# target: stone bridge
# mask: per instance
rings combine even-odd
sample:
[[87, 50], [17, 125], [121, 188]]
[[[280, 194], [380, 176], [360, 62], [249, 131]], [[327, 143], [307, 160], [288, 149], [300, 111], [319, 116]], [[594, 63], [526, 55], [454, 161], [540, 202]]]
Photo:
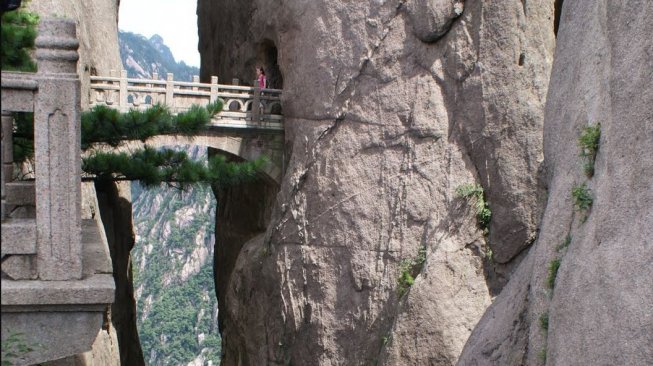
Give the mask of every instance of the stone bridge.
[[[21, 336], [21, 345], [34, 346], [31, 351], [21, 352], [13, 362], [17, 364], [34, 364], [55, 360], [73, 363], [73, 355], [89, 351], [104, 322], [107, 308], [114, 300], [115, 286], [112, 265], [106, 238], [101, 234], [100, 223], [94, 219], [83, 220], [81, 206], [81, 97], [80, 80], [77, 74], [78, 46], [75, 21], [60, 19], [41, 19], [36, 44], [37, 73], [1, 72], [2, 112], [1, 184], [2, 189], [1, 332], [4, 353], [5, 341], [16, 334]], [[156, 103], [164, 103], [176, 114], [192, 106], [222, 99], [226, 109], [213, 118], [210, 127], [197, 136], [159, 136], [148, 141], [154, 146], [195, 144], [207, 146], [241, 159], [254, 159], [261, 155], [267, 155], [272, 162], [265, 172], [270, 178], [278, 183], [282, 174], [283, 148], [283, 126], [280, 101], [281, 90], [253, 88], [235, 85], [219, 85], [215, 77], [207, 84], [199, 83], [197, 77], [191, 82], [178, 82], [169, 74], [166, 81], [129, 79], [123, 71], [120, 76], [91, 77], [90, 106], [104, 104], [124, 111], [147, 108]], [[14, 180], [17, 169], [13, 160], [13, 112], [34, 112], [34, 180]], [[121, 148], [131, 149], [143, 143], [130, 141]]]
[[[174, 113], [184, 112], [194, 105], [204, 105], [219, 100], [223, 102], [223, 110], [214, 116], [207, 130], [193, 137], [168, 135], [155, 137], [147, 140], [147, 145], [156, 147], [174, 145], [203, 145], [246, 160], [252, 160], [262, 155], [268, 157], [270, 162], [265, 169], [267, 176], [278, 184], [283, 170], [283, 117], [281, 113], [281, 89], [263, 89], [245, 86], [240, 86], [237, 79], [232, 80], [232, 85], [218, 84], [218, 78], [213, 76], [210, 83], [199, 83], [199, 76], [194, 76], [191, 82], [175, 81], [172, 73], [167, 74], [166, 80], [160, 80], [156, 72], [151, 79], [133, 79], [127, 77], [127, 72], [123, 70], [118, 77], [117, 72], [111, 72], [111, 76], [91, 76], [89, 94], [89, 107], [103, 105], [126, 112], [132, 109], [144, 110], [158, 103], [165, 105]], [[139, 141], [133, 141], [124, 145], [121, 149], [129, 150], [144, 145]]]

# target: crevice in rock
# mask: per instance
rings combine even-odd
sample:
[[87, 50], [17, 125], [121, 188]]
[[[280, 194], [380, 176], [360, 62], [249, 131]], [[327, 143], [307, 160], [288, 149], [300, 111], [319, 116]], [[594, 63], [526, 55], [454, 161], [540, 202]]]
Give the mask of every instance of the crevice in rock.
[[560, 21], [562, 9], [563, 4], [564, 0], [555, 0], [554, 7], [554, 35], [557, 37]]
[[[223, 362], [228, 356], [233, 362], [243, 350], [237, 347], [239, 340], [238, 328], [229, 317], [227, 295], [232, 275], [242, 248], [251, 239], [264, 233], [270, 222], [272, 208], [279, 188], [277, 184], [265, 179], [258, 179], [257, 181], [229, 187], [212, 186], [217, 201], [214, 261], [214, 276], [216, 295], [218, 299], [218, 325], [223, 338]], [[217, 150], [209, 147], [208, 152], [209, 157], [220, 153], [225, 154]], [[229, 161], [237, 159], [233, 156], [228, 156]], [[236, 338], [235, 342], [230, 337]]]
[[111, 320], [116, 330], [120, 354], [120, 364], [125, 365], [145, 365], [137, 329], [136, 308], [133, 285], [131, 257], [130, 253], [135, 243], [132, 219], [132, 206], [129, 200], [121, 196], [116, 182], [98, 181], [95, 184], [101, 217], [106, 235], [113, 266], [113, 274], [116, 286], [115, 301], [111, 307]]

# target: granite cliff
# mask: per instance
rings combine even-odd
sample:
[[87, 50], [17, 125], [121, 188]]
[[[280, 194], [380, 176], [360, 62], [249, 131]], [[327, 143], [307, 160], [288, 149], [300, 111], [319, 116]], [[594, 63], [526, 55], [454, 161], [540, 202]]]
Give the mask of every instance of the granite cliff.
[[[285, 174], [279, 186], [268, 180], [228, 189], [214, 188], [218, 203], [216, 214], [215, 280], [225, 365], [293, 364], [328, 365], [427, 365], [653, 364], [651, 315], [653, 266], [653, 189], [653, 97], [650, 89], [653, 5], [648, 2], [515, 1], [410, 0], [328, 1], [198, 0], [202, 78], [253, 80], [255, 64], [266, 66], [272, 86], [284, 89], [285, 141]], [[97, 186], [100, 210], [120, 286], [112, 314], [124, 364], [142, 364], [130, 274], [130, 252], [133, 241], [130, 198], [122, 185]], [[80, 73], [117, 68], [101, 54], [113, 46], [96, 50], [82, 33]], [[599, 146], [592, 174], [586, 174], [578, 142], [588, 126], [600, 128]], [[475, 201], [460, 197], [459, 187], [479, 184], [492, 212], [489, 228], [478, 224]], [[87, 31], [115, 25], [115, 18], [100, 20], [71, 8]], [[112, 358], [110, 332], [102, 331], [99, 338], [96, 365]], [[584, 185], [592, 203], [580, 210], [574, 189]], [[118, 5], [110, 2], [104, 15], [116, 16]]]
[[[653, 184], [653, 93], [651, 89], [653, 40], [648, 35], [653, 34], [653, 4], [647, 1], [618, 2], [603, 1], [565, 1], [562, 9], [555, 56], [545, 110], [544, 145], [548, 199], [539, 238], [510, 281], [477, 325], [460, 358], [459, 365], [535, 365], [544, 363], [554, 365], [653, 365], [653, 318], [651, 313], [653, 300]], [[587, 127], [601, 129], [593, 175], [585, 174], [578, 139], [587, 133]], [[579, 189], [584, 183], [590, 200], [588, 209], [579, 209]]]
[[[317, 365], [418, 364], [447, 365], [455, 363], [469, 334], [535, 238], [545, 196], [542, 183], [542, 123], [554, 43], [554, 2], [372, 1], [343, 2], [290, 0], [282, 2], [200, 0], [198, 5], [202, 77], [253, 79], [254, 65], [263, 64], [275, 87], [283, 87], [287, 168], [281, 186], [267, 185], [216, 192], [218, 203], [216, 260], [222, 271], [216, 275], [225, 364], [313, 364]], [[493, 214], [487, 237], [477, 224], [474, 206], [455, 192], [464, 184], [480, 184]], [[256, 202], [244, 204], [243, 199], [258, 194]]]

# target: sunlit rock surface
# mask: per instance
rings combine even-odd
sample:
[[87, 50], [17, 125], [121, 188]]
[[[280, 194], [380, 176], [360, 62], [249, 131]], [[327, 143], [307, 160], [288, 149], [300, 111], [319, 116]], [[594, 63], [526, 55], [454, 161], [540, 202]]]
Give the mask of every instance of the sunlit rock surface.
[[[226, 261], [217, 277], [225, 365], [280, 363], [323, 365], [412, 364], [448, 365], [455, 363], [472, 329], [534, 239], [545, 196], [541, 185], [543, 109], [553, 54], [553, 5], [544, 2], [380, 1], [201, 1], [198, 6], [202, 79], [218, 74], [222, 83], [234, 78], [251, 85], [256, 64], [264, 66], [273, 87], [282, 88], [286, 146], [285, 176], [280, 186], [252, 187], [216, 195], [225, 212], [218, 208], [216, 258]], [[477, 225], [473, 203], [456, 196], [455, 189], [464, 183], [481, 183], [493, 214], [487, 239]], [[406, 268], [415, 278], [412, 287], [401, 285], [398, 280]], [[241, 203], [257, 191], [259, 203]], [[243, 216], [259, 221], [245, 223]]]

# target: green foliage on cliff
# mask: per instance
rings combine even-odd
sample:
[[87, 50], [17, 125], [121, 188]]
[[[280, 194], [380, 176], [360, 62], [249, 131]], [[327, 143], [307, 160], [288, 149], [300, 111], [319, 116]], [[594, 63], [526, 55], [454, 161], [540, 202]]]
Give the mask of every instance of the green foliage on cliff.
[[160, 288], [157, 299], [152, 305], [147, 317], [142, 320], [138, 326], [141, 344], [145, 355], [151, 355], [153, 350], [156, 355], [156, 364], [186, 364], [202, 353], [202, 349], [211, 347], [206, 356], [217, 365], [220, 359], [221, 340], [216, 329], [212, 329], [212, 310], [206, 303], [207, 298], [215, 299], [215, 292], [206, 290], [213, 287], [212, 265], [208, 264], [203, 266], [199, 273], [183, 283]]
[[1, 40], [0, 62], [2, 70], [32, 72], [36, 72], [36, 64], [31, 58], [29, 52], [34, 46], [37, 33], [36, 27], [38, 23], [38, 15], [21, 9], [13, 11], [7, 12], [2, 15], [0, 36]]
[[599, 147], [601, 132], [600, 130], [601, 126], [599, 123], [594, 126], [588, 126], [583, 129], [583, 131], [578, 139], [578, 145], [580, 148], [580, 156], [585, 159], [583, 167], [584, 171], [588, 178], [592, 178], [594, 174], [594, 166], [596, 157]]
[[[182, 188], [189, 184], [203, 182], [224, 186], [238, 184], [256, 179], [258, 171], [262, 169], [268, 161], [263, 157], [253, 161], [239, 162], [229, 162], [222, 156], [214, 156], [205, 164], [190, 160], [184, 151], [175, 151], [167, 149], [158, 150], [147, 147], [129, 152], [107, 152], [97, 151], [82, 160], [82, 170], [98, 179], [111, 179], [138, 180], [144, 184], [150, 186], [165, 182]], [[151, 137], [163, 134], [193, 135], [206, 128], [212, 116], [223, 108], [221, 102], [217, 101], [204, 107], [192, 106], [189, 111], [175, 115], [171, 114], [167, 107], [158, 104], [144, 111], [133, 110], [124, 114], [102, 105], [82, 114], [82, 149], [87, 150], [96, 144], [103, 143], [117, 148], [129, 140], [145, 141]], [[32, 158], [34, 153], [33, 114], [15, 113], [14, 147], [14, 161], [19, 163]]]
[[549, 289], [553, 289], [555, 286], [555, 282], [557, 275], [561, 262], [560, 258], [555, 258], [550, 262], [548, 270], [548, 274], [546, 282], [547, 286]]
[[130, 78], [151, 78], [153, 72], [157, 72], [160, 77], [164, 77], [168, 73], [174, 73], [174, 80], [190, 81], [194, 75], [199, 75], [199, 69], [185, 64], [183, 61], [177, 62], [174, 57], [168, 46], [164, 45], [164, 40], [158, 35], [154, 35], [148, 38], [141, 35], [129, 32], [119, 31], [118, 36], [121, 58]]
[[572, 188], [572, 196], [575, 205], [579, 210], [584, 211], [589, 210], [593, 203], [593, 199], [590, 191], [585, 182], [580, 185], [577, 185]]
[[33, 346], [29, 345], [22, 333], [10, 332], [6, 338], [2, 340], [1, 347], [1, 366], [9, 366], [19, 364], [21, 360], [21, 357], [34, 350]]
[[423, 265], [426, 260], [426, 247], [421, 247], [416, 258], [412, 259], [405, 259], [401, 261], [399, 266], [400, 272], [400, 276], [398, 280], [398, 293], [399, 297], [402, 297], [414, 283], [416, 277], [422, 269]]
[[547, 332], [549, 327], [549, 316], [548, 312], [544, 312], [539, 318], [539, 324], [541, 329], [545, 332]]
[[13, 113], [14, 121], [15, 119], [13, 137], [13, 156], [14, 162], [22, 162], [32, 158], [34, 155], [34, 136], [33, 113]]
[[[147, 363], [151, 365], [177, 365], [186, 364], [201, 354], [205, 359], [204, 365], [210, 359], [214, 365], [219, 365], [221, 350], [221, 341], [217, 326], [217, 300], [213, 282], [212, 259], [209, 251], [213, 244], [211, 237], [215, 226], [214, 222], [216, 203], [209, 184], [194, 184], [185, 191], [169, 189], [163, 185], [145, 188], [133, 182], [132, 191], [136, 244], [132, 251], [134, 286], [136, 290], [137, 312], [137, 322], [141, 344]], [[187, 152], [191, 159], [198, 159], [199, 148], [195, 147]], [[196, 261], [199, 272], [190, 271], [187, 264]], [[205, 250], [206, 257], [197, 256]]]
[[456, 188], [456, 193], [457, 197], [466, 198], [474, 201], [476, 212], [477, 221], [480, 228], [487, 234], [491, 218], [491, 211], [488, 204], [484, 198], [484, 190], [479, 184], [467, 183], [469, 184], [464, 184]]

